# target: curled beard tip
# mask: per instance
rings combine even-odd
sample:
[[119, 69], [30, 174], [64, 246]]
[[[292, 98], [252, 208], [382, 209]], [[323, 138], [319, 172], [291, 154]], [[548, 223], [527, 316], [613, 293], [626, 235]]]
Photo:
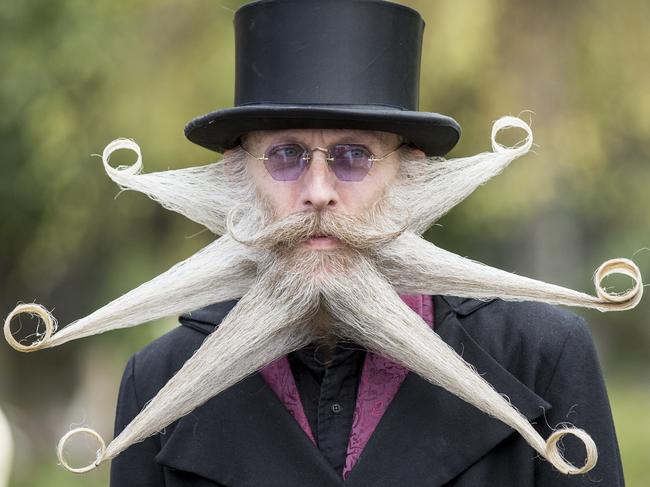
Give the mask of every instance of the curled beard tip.
[[[544, 453], [545, 458], [559, 471], [568, 475], [574, 475], [583, 474], [593, 469], [597, 462], [598, 458], [598, 452], [595, 443], [589, 434], [583, 430], [578, 428], [561, 428], [556, 430], [551, 434], [546, 442]], [[584, 445], [586, 452], [586, 458], [583, 467], [578, 467], [567, 461], [563, 456], [558, 445], [559, 441], [566, 435], [572, 435], [578, 438]]]
[[[16, 350], [22, 352], [33, 352], [48, 347], [52, 336], [57, 328], [57, 324], [56, 320], [50, 312], [44, 307], [35, 303], [29, 303], [25, 304], [21, 304], [15, 307], [5, 320], [3, 331], [6, 340], [9, 345]], [[45, 330], [42, 334], [37, 332], [35, 333], [37, 337], [36, 341], [28, 345], [19, 342], [14, 336], [11, 330], [11, 321], [20, 314], [27, 314], [33, 317], [36, 316], [44, 323]]]
[[[604, 262], [594, 273], [593, 280], [598, 298], [608, 307], [603, 310], [624, 310], [634, 308], [641, 300], [643, 293], [643, 286], [641, 273], [639, 268], [632, 260], [624, 258], [616, 258]], [[629, 277], [635, 282], [630, 288], [620, 293], [608, 292], [601, 282], [608, 276], [617, 274]]]
[[[530, 126], [520, 118], [511, 116], [504, 116], [495, 121], [492, 128], [491, 137], [493, 152], [502, 153], [523, 154], [527, 152], [531, 149], [533, 142], [533, 135]], [[526, 137], [510, 147], [505, 146], [498, 142], [496, 138], [499, 132], [511, 128], [520, 128], [526, 132]]]
[[[130, 446], [156, 433], [177, 419], [189, 413], [210, 399], [276, 359], [308, 344], [310, 339], [309, 329], [304, 326], [304, 311], [306, 307], [300, 305], [315, 300], [317, 296], [306, 296], [300, 282], [295, 282], [289, 277], [270, 272], [263, 274], [251, 289], [229, 312], [219, 326], [201, 345], [195, 352], [107, 447], [99, 461], [114, 458]], [[278, 300], [274, 285], [284, 290], [284, 302]]]
[[[134, 140], [125, 138], [118, 138], [109, 143], [105, 148], [102, 154], [102, 158], [103, 164], [108, 175], [113, 179], [121, 174], [132, 175], [140, 174], [143, 168], [142, 157], [140, 147]], [[119, 166], [115, 168], [110, 165], [110, 158], [114, 151], [125, 149], [130, 150], [136, 153], [137, 157], [136, 161], [132, 164]]]
[[[342, 278], [358, 284], [367, 293], [372, 288], [381, 293], [385, 299], [368, 303], [360, 295], [347, 293], [348, 286], [326, 282], [324, 293], [326, 308], [330, 314], [344, 323], [340, 327], [341, 335], [349, 337], [371, 350], [393, 360], [434, 384], [442, 387], [463, 400], [518, 431], [527, 442], [559, 471], [565, 474], [581, 474], [591, 470], [597, 462], [597, 448], [590, 436], [581, 429], [565, 428], [556, 431], [545, 441], [511, 402], [507, 395], [498, 393], [495, 388], [482, 377], [475, 367], [467, 362], [447, 344], [403, 303], [386, 284], [381, 276], [373, 271], [372, 265], [361, 258], [357, 263], [357, 269]], [[571, 433], [582, 441], [588, 453], [584, 465], [576, 466], [570, 463], [562, 456], [558, 443], [562, 437]], [[426, 351], [436, 351], [430, 354], [422, 353]]]
[[[106, 446], [105, 442], [101, 436], [95, 430], [88, 428], [83, 427], [79, 428], [75, 428], [64, 435], [60, 440], [57, 447], [57, 456], [60, 464], [66, 469], [71, 472], [80, 474], [89, 472], [97, 467], [105, 460]], [[79, 435], [85, 435], [90, 436], [96, 440], [99, 446], [96, 452], [96, 457], [94, 462], [82, 467], [72, 467], [67, 461], [64, 455], [64, 449], [66, 444], [70, 438]]]
[[[644, 292], [640, 270], [632, 260], [622, 258], [609, 260], [602, 264], [592, 277], [596, 290], [596, 295], [587, 294], [500, 270], [441, 249], [411, 232], [406, 232], [397, 245], [387, 246], [379, 250], [374, 259], [394, 287], [411, 292], [435, 294], [448, 294], [488, 301], [495, 298], [499, 298], [509, 301], [520, 301], [527, 300], [572, 306], [578, 306], [596, 309], [603, 312], [633, 309], [640, 301]], [[602, 284], [604, 278], [614, 274], [623, 275], [632, 279], [633, 283], [629, 289], [621, 293], [607, 291]], [[435, 277], [432, 283], [431, 277]]]

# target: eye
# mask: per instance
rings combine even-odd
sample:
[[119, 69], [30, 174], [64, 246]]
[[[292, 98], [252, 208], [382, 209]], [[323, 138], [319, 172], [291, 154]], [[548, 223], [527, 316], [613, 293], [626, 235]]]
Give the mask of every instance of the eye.
[[365, 148], [361, 147], [351, 147], [348, 152], [350, 157], [354, 159], [359, 159], [369, 157], [369, 153], [368, 152]]
[[335, 148], [334, 152], [336, 158], [349, 160], [347, 161], [352, 162], [356, 162], [367, 161], [371, 157], [371, 153], [365, 146], [359, 145], [340, 145]]
[[284, 144], [273, 148], [270, 152], [270, 156], [271, 155], [285, 159], [294, 159], [300, 156], [303, 152], [302, 147], [296, 144]]

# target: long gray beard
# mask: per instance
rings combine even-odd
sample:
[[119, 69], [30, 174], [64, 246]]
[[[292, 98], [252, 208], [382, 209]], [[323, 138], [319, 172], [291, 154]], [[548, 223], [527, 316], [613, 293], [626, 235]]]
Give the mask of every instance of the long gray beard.
[[[606, 262], [595, 274], [597, 297], [501, 271], [440, 249], [418, 236], [436, 219], [530, 148], [533, 139], [529, 128], [518, 119], [506, 118], [497, 122], [493, 133], [493, 152], [456, 160], [410, 160], [403, 154], [400, 180], [386, 191], [385, 197], [364, 215], [354, 216], [331, 212], [300, 212], [278, 220], [252, 188], [241, 153], [214, 165], [163, 173], [141, 174], [141, 157], [132, 168], [113, 169], [107, 164], [112, 150], [136, 145], [131, 141], [118, 140], [107, 147], [103, 159], [108, 174], [124, 188], [142, 191], [166, 207], [182, 213], [218, 233], [229, 232], [193, 256], [86, 317], [55, 333], [55, 321], [47, 311], [35, 304], [18, 306], [5, 321], [5, 337], [16, 348], [27, 352], [58, 345], [74, 339], [189, 311], [223, 300], [242, 297], [213, 334], [108, 447], [99, 449], [95, 463], [76, 471], [86, 471], [115, 456], [134, 443], [152, 435], [273, 360], [314, 341], [353, 340], [401, 364], [432, 383], [442, 387], [520, 432], [533, 448], [563, 473], [583, 473], [594, 467], [597, 454], [592, 439], [581, 429], [558, 429], [545, 443], [528, 422], [400, 300], [396, 291], [464, 296], [482, 299], [533, 300], [551, 303], [590, 307], [605, 311], [631, 308], [639, 302], [642, 292], [640, 273], [633, 262], [623, 259]], [[46, 329], [33, 344], [17, 342], [11, 330], [11, 318], [25, 312], [42, 316]], [[581, 437], [587, 449], [587, 460], [581, 468], [566, 463], [556, 447], [557, 440], [568, 433]], [[607, 293], [599, 283], [610, 273], [625, 273], [634, 279], [634, 287], [622, 295]], [[511, 126], [523, 128], [528, 133], [523, 145], [505, 149], [494, 141], [497, 130]], [[301, 244], [306, 239], [319, 233], [338, 237], [344, 247], [330, 251], [313, 251]], [[66, 467], [63, 448], [73, 429], [58, 446], [59, 458]]]

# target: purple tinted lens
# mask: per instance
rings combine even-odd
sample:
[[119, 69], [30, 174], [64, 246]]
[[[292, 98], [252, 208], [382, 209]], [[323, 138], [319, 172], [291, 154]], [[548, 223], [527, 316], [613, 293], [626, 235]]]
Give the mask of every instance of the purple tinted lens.
[[264, 162], [268, 172], [274, 180], [283, 181], [294, 181], [298, 179], [306, 167], [306, 162], [304, 156], [305, 150], [300, 145], [294, 144], [282, 144], [272, 146], [267, 150], [265, 154], [267, 158]]
[[332, 156], [333, 160], [331, 163], [331, 167], [339, 180], [346, 181], [361, 181], [368, 173], [372, 165], [372, 156], [369, 150], [365, 146], [357, 145], [344, 144], [335, 146]]

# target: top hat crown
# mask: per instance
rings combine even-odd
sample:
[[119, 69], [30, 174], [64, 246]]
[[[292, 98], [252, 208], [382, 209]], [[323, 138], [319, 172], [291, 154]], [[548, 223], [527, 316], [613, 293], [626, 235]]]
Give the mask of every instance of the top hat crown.
[[461, 129], [452, 118], [435, 113], [418, 111], [420, 63], [424, 21], [417, 11], [405, 6], [383, 0], [260, 0], [244, 5], [236, 11], [234, 20], [236, 53], [235, 107], [215, 111], [190, 121], [185, 130], [187, 138], [204, 147], [220, 152], [238, 145], [241, 135], [254, 130], [304, 128], [341, 128], [375, 130], [398, 133], [429, 155], [444, 155], [457, 143]]

